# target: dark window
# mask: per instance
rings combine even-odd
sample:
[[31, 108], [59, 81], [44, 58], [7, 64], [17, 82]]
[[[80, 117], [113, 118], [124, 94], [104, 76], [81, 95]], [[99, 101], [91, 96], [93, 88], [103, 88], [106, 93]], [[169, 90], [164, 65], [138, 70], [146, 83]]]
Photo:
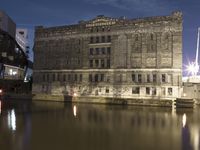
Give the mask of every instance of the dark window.
[[107, 36], [107, 42], [111, 42], [111, 36]]
[[49, 81], [49, 74], [47, 74], [47, 81]]
[[155, 87], [152, 87], [152, 95], [156, 95], [157, 91]]
[[99, 60], [95, 60], [95, 67], [99, 67]]
[[109, 93], [109, 89], [110, 88], [106, 87], [106, 93]]
[[147, 74], [147, 81], [149, 84], [150, 80], [150, 74]]
[[162, 82], [166, 82], [166, 75], [164, 74], [162, 74]]
[[105, 30], [103, 26], [102, 31], [103, 33]]
[[107, 59], [107, 67], [110, 68], [110, 59]]
[[52, 80], [55, 81], [55, 74], [52, 75]]
[[172, 95], [173, 93], [173, 92], [172, 88], [168, 88], [168, 95]]
[[63, 77], [63, 81], [66, 81], [66, 75], [64, 73]]
[[105, 48], [103, 48], [101, 50], [103, 55], [104, 53], [105, 55]]
[[80, 59], [78, 57], [78, 65], [80, 65]]
[[99, 43], [99, 37], [96, 37], [96, 43]]
[[150, 95], [150, 87], [146, 87], [146, 95]]
[[69, 73], [68, 75], [68, 81], [72, 80], [71, 79], [71, 75]]
[[150, 37], [151, 40], [153, 40], [153, 34], [151, 34]]
[[80, 82], [82, 82], [82, 74], [80, 74], [79, 79]]
[[96, 51], [96, 55], [99, 55], [99, 48], [96, 48], [95, 51]]
[[89, 82], [92, 82], [92, 74], [89, 74]]
[[138, 82], [141, 83], [142, 81], [142, 75], [140, 74], [138, 74]]
[[157, 82], [157, 75], [155, 74], [153, 74], [153, 81], [154, 83]]
[[57, 74], [57, 81], [60, 81], [60, 74]]
[[100, 81], [103, 82], [104, 80], [104, 74], [101, 74], [100, 77]]
[[95, 74], [95, 82], [98, 82], [98, 74]]
[[104, 68], [105, 66], [103, 58], [101, 61], [101, 67]]
[[140, 94], [140, 88], [138, 87], [133, 87], [132, 90], [132, 94]]
[[74, 77], [74, 81], [77, 81], [77, 74], [75, 74]]
[[94, 42], [94, 38], [92, 37], [90, 37], [90, 43], [93, 43]]
[[105, 43], [105, 36], [102, 36], [101, 42], [104, 43]]
[[135, 82], [136, 82], [136, 75], [134, 74], [132, 74], [132, 81]]
[[90, 67], [91, 69], [93, 66], [93, 60], [91, 60], [89, 61]]
[[43, 74], [43, 81], [45, 81], [45, 74]]
[[109, 47], [107, 47], [107, 53], [109, 56], [111, 52], [111, 48]]
[[138, 35], [136, 33], [135, 37], [135, 41], [138, 41]]
[[90, 55], [93, 55], [93, 48], [90, 48]]

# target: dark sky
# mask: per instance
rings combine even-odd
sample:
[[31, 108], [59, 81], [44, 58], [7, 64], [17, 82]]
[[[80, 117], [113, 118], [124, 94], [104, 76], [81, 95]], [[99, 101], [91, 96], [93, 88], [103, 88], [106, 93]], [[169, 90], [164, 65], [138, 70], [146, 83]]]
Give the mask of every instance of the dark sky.
[[[1, 0], [0, 5], [0, 9], [4, 11], [16, 22], [17, 26], [21, 27], [25, 27], [29, 29], [32, 33], [34, 32], [34, 26], [39, 25], [50, 26], [72, 24], [76, 23], [80, 20], [86, 20], [91, 19], [97, 15], [101, 15], [100, 14], [112, 17], [116, 17], [125, 16], [128, 18], [134, 18], [150, 16], [156, 16], [169, 15], [172, 11], [179, 10], [183, 12], [183, 20], [184, 18], [183, 27], [183, 63], [186, 64], [188, 59], [193, 60], [195, 56], [197, 36], [197, 29], [200, 24], [200, 0]], [[33, 33], [30, 35], [30, 40], [33, 40]]]

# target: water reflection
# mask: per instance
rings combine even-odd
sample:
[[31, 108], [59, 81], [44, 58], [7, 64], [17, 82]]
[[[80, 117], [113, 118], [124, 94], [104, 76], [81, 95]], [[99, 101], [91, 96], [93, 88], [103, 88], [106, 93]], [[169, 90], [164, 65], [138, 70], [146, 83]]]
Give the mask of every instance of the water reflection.
[[15, 110], [13, 109], [9, 111], [8, 112], [8, 127], [13, 131], [17, 130], [16, 129], [16, 119]]
[[171, 109], [165, 108], [137, 107], [110, 106], [104, 105], [97, 105], [53, 103], [42, 102], [24, 103], [15, 103], [11, 102], [9, 105], [5, 103], [3, 112], [0, 117], [0, 133], [5, 138], [0, 138], [0, 146], [7, 150], [25, 150], [46, 149], [51, 150], [55, 149], [92, 150], [110, 150], [135, 149], [154, 150], [158, 149], [167, 150], [191, 150], [189, 149], [199, 150], [199, 125], [200, 121], [199, 112], [199, 108], [192, 112], [178, 111], [173, 113]]

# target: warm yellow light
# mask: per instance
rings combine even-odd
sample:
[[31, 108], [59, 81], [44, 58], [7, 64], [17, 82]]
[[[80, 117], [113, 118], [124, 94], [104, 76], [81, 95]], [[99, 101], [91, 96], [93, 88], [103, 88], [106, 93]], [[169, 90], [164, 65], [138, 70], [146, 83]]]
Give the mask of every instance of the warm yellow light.
[[184, 128], [186, 126], [187, 118], [185, 113], [184, 112], [182, 119], [182, 124]]
[[183, 93], [183, 97], [186, 97], [188, 95], [185, 93]]
[[77, 95], [77, 93], [74, 93], [73, 96], [76, 97]]
[[73, 113], [76, 118], [77, 115], [77, 108], [75, 104], [73, 107]]

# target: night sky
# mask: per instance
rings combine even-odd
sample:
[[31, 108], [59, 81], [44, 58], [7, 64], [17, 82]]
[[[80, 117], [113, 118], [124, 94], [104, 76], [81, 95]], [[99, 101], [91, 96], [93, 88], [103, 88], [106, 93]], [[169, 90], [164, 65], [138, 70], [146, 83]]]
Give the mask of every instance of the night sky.
[[200, 25], [200, 0], [1, 0], [0, 5], [0, 9], [7, 13], [16, 23], [18, 27], [24, 27], [29, 29], [31, 33], [29, 36], [30, 44], [31, 49], [33, 45], [34, 31], [34, 26], [40, 25], [47, 26], [74, 24], [81, 20], [88, 20], [93, 18], [98, 15], [103, 15], [111, 17], [116, 17], [125, 16], [128, 18], [134, 18], [151, 16], [155, 16], [170, 15], [172, 11], [178, 10], [183, 12], [183, 65], [186, 65], [189, 59], [191, 60], [195, 58], [196, 45], [197, 41], [197, 29]]

